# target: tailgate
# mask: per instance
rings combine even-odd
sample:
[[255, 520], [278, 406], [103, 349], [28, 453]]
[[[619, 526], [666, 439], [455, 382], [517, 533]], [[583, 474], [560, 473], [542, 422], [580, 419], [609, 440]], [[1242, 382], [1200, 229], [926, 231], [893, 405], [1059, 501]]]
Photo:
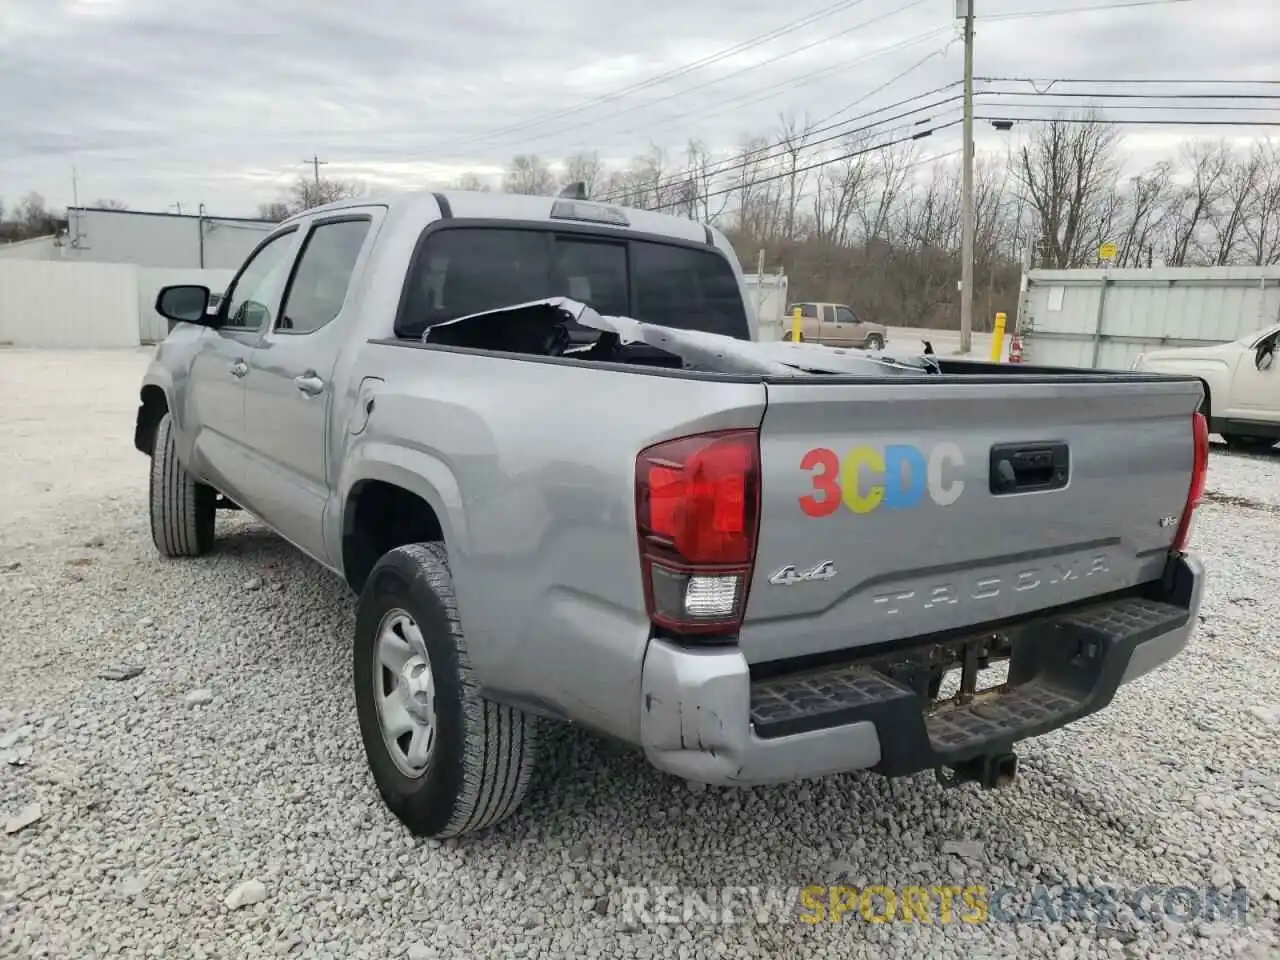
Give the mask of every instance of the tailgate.
[[740, 643], [747, 660], [758, 662], [865, 646], [1024, 615], [1159, 578], [1188, 495], [1194, 456], [1192, 417], [1202, 397], [1199, 381], [1108, 375], [1073, 377], [949, 377], [893, 383], [789, 382], [768, 384], [768, 404], [761, 428], [762, 503], [757, 555]]

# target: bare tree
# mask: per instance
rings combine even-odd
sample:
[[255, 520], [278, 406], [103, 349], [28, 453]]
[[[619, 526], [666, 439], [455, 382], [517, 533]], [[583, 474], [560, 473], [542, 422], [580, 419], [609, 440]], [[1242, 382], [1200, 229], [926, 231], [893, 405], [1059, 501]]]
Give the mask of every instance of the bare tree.
[[1181, 267], [1196, 260], [1200, 247], [1197, 241], [1202, 228], [1212, 219], [1214, 209], [1223, 193], [1225, 178], [1231, 159], [1225, 144], [1201, 143], [1189, 144], [1182, 152], [1183, 165], [1190, 169], [1190, 182], [1177, 192], [1170, 220], [1170, 230], [1166, 260], [1169, 265]]
[[1116, 192], [1121, 205], [1114, 222], [1113, 240], [1117, 245], [1116, 265], [1122, 267], [1151, 266], [1156, 243], [1173, 199], [1172, 164], [1162, 161], [1146, 172], [1131, 178], [1129, 190]]
[[299, 176], [292, 185], [287, 202], [294, 211], [305, 210], [346, 199], [358, 198], [364, 194], [365, 188], [361, 181], [323, 178], [315, 179]]
[[507, 193], [542, 196], [550, 195], [556, 192], [555, 176], [545, 162], [538, 155], [521, 155], [515, 156], [503, 179], [503, 191]]
[[453, 188], [461, 191], [484, 192], [490, 192], [491, 188], [479, 175], [468, 171], [459, 176], [452, 184]]
[[564, 165], [564, 174], [560, 181], [560, 187], [576, 182], [584, 183], [588, 198], [598, 197], [605, 182], [606, 173], [598, 152], [576, 154], [568, 158]]
[[278, 223], [302, 211], [345, 199], [358, 198], [364, 194], [365, 188], [361, 181], [321, 178], [317, 180], [300, 175], [294, 180], [281, 198], [273, 202], [258, 204], [258, 214], [260, 218]]
[[129, 210], [129, 206], [125, 203], [118, 200], [107, 198], [99, 198], [93, 202], [92, 206], [98, 209], [106, 210], [123, 211]]
[[863, 190], [856, 196], [853, 210], [863, 243], [875, 240], [888, 240], [892, 215], [897, 205], [915, 157], [913, 145], [881, 147], [869, 155], [870, 176], [864, 181]]
[[1280, 144], [1275, 141], [1266, 141], [1255, 146], [1254, 152], [1260, 162], [1260, 174], [1243, 228], [1246, 244], [1244, 254], [1250, 264], [1262, 266], [1280, 263]]
[[800, 200], [810, 176], [810, 171], [801, 171], [801, 155], [811, 138], [811, 126], [806, 115], [803, 121], [785, 115], [780, 119], [779, 152], [778, 160], [782, 175], [781, 180], [784, 195], [780, 228], [782, 238], [789, 241], [795, 239]]
[[811, 211], [814, 235], [822, 244], [848, 245], [854, 204], [867, 193], [869, 183], [876, 174], [864, 150], [865, 140], [852, 136], [844, 141], [841, 148], [847, 159], [836, 161], [820, 169], [817, 173]]
[[281, 222], [292, 216], [294, 212], [286, 201], [275, 201], [258, 205], [258, 215], [260, 219], [275, 222]]
[[1229, 158], [1218, 200], [1210, 216], [1207, 243], [1209, 258], [1214, 265], [1225, 265], [1234, 261], [1238, 248], [1248, 242], [1245, 228], [1263, 173], [1263, 156], [1257, 150], [1238, 156], [1235, 150], [1224, 144], [1222, 148]]
[[1094, 240], [1100, 235], [1100, 224], [1106, 216], [1117, 178], [1117, 134], [1114, 128], [1091, 115], [1084, 115], [1078, 123], [1063, 119], [1044, 122], [1033, 132], [1030, 143], [1020, 149], [1014, 168], [1014, 176], [1024, 199], [1037, 220], [1039, 245], [1043, 257], [1053, 266], [1061, 268], [1091, 265], [1095, 260]]

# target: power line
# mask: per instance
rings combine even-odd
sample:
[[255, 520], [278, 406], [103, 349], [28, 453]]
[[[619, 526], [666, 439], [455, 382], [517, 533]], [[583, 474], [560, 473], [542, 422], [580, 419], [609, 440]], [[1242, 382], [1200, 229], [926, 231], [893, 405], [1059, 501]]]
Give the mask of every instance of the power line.
[[[708, 177], [700, 177], [705, 188], [713, 178], [718, 178], [723, 184], [732, 183], [734, 189], [772, 181], [783, 177], [794, 176], [835, 163], [882, 150], [893, 145], [925, 139], [936, 131], [946, 129], [962, 122], [962, 117], [954, 116], [950, 119], [925, 118], [914, 124], [899, 124], [895, 126], [876, 130], [875, 135], [888, 136], [890, 140], [870, 144], [860, 143], [857, 147], [837, 156], [815, 161], [803, 166], [790, 167], [765, 176], [749, 175], [750, 180], [739, 176], [739, 171], [745, 171], [751, 164], [741, 165]], [[643, 185], [643, 190], [656, 192], [685, 185], [694, 177], [684, 175], [663, 183]], [[927, 123], [932, 125], [926, 128], [920, 126]], [[914, 128], [912, 133], [903, 132]], [[728, 192], [727, 188], [720, 193]]]
[[1191, 2], [1191, 0], [1124, 0], [1119, 2], [1079, 7], [1063, 8], [1054, 8], [1025, 11], [1018, 11], [982, 16], [983, 22], [1045, 17], [1086, 13], [1097, 11]]
[[[1002, 96], [1021, 97], [1036, 97], [1085, 98], [1096, 97], [1110, 99], [1122, 99], [1231, 100], [1280, 100], [1280, 94], [1208, 94], [1186, 93], [1134, 93], [1097, 91], [1065, 92], [1052, 93], [1047, 91], [982, 91], [989, 93], [997, 93]], [[1215, 109], [1219, 109], [1218, 105], [1208, 105]]]
[[[1180, 111], [1209, 112], [1249, 112], [1268, 111], [1272, 108], [1261, 106], [1216, 105], [1192, 104], [1122, 104], [1090, 103], [1082, 106], [1111, 110]], [[983, 107], [1000, 107], [1016, 109], [1044, 109], [1079, 110], [1083, 107], [1078, 104], [1038, 103], [994, 103], [984, 102]], [[995, 96], [1008, 96], [1003, 92], [991, 92]], [[1104, 119], [1097, 122], [1106, 122]]]
[[867, 0], [839, 0], [806, 16], [698, 59], [571, 107], [462, 139], [456, 143], [467, 144], [487, 140], [587, 110], [698, 70], [817, 22], [865, 2]]
[[1064, 78], [1041, 78], [1000, 76], [992, 77], [982, 76], [974, 79], [983, 82], [1023, 82], [1028, 83], [1117, 85], [1122, 84], [1179, 84], [1230, 85], [1280, 85], [1280, 80], [1199, 79], [1166, 79], [1144, 78], [1110, 79]]
[[[758, 101], [762, 94], [766, 97], [782, 90], [805, 85], [830, 74], [846, 70], [850, 67], [870, 61], [890, 52], [948, 32], [950, 27], [933, 29], [849, 60], [839, 62], [779, 83], [768, 84], [721, 101], [710, 110], [697, 107], [633, 127], [612, 131], [610, 138], [641, 131], [651, 131], [690, 116], [697, 116], [700, 121], [727, 113], [732, 104], [748, 100]], [[598, 142], [580, 144], [568, 149], [570, 153], [585, 149], [599, 149]], [[856, 101], [842, 108], [838, 113], [856, 105]]]
[[1059, 116], [1055, 117], [1004, 117], [981, 116], [974, 119], [986, 121], [1007, 121], [1012, 119], [1018, 122], [1037, 123], [1077, 123], [1125, 126], [1136, 125], [1156, 125], [1172, 127], [1199, 126], [1232, 127], [1280, 127], [1280, 121], [1224, 120], [1133, 119], [1101, 120], [1088, 118]]
[[[845, 120], [809, 129], [802, 135], [805, 139], [801, 142], [783, 139], [725, 158], [710, 169], [693, 174], [703, 178], [736, 172], [751, 166], [785, 158], [792, 153], [805, 152], [832, 142], [870, 131], [890, 123], [953, 104], [962, 98], [959, 93], [856, 128], [852, 124], [957, 87], [961, 81], [955, 81]], [[1256, 111], [1268, 108], [1177, 103], [1173, 104], [1091, 104], [1111, 110], [1212, 111]], [[988, 98], [1025, 95], [1025, 93], [995, 90], [975, 91], [974, 98], [982, 98], [984, 109], [1067, 109], [1067, 104], [1047, 103], [1012, 103], [990, 102]], [[649, 189], [662, 189], [676, 186], [689, 180], [690, 173], [674, 174]], [[815, 140], [808, 138], [834, 130], [839, 132]], [[622, 192], [601, 198], [605, 202], [618, 199]], [[1133, 96], [1160, 97], [1159, 93]], [[1109, 94], [1084, 94], [1106, 98]], [[926, 122], [931, 118], [925, 117], [915, 122]], [[1052, 94], [1044, 96], [1059, 97], [1066, 94]], [[1110, 122], [1103, 118], [1095, 122]], [[1005, 119], [1024, 119], [1016, 116]]]
[[[958, 125], [963, 121], [959, 117], [947, 122], [909, 136], [905, 136], [801, 167], [753, 180], [750, 186], [755, 186], [792, 176], [882, 150], [887, 148], [923, 138], [941, 130]], [[702, 195], [698, 200], [706, 200], [731, 193], [742, 188], [736, 186]], [[686, 199], [658, 205], [653, 210], [660, 210], [682, 205]]]
[[[803, 52], [812, 48], [874, 25], [922, 4], [928, 0], [908, 0], [910, 1], [893, 9], [834, 33], [825, 35], [753, 64], [714, 78], [697, 85], [677, 91], [618, 112], [614, 117], [646, 109], [671, 100], [685, 97], [691, 93], [726, 81]], [[532, 137], [535, 140], [560, 135], [567, 131], [577, 129], [599, 122], [599, 119], [579, 121], [550, 134]]]
[[[733, 173], [751, 166], [779, 159], [793, 152], [809, 151], [823, 145], [875, 130], [888, 124], [955, 103], [963, 98], [958, 94], [875, 121], [860, 127], [850, 126], [857, 121], [885, 111], [894, 107], [956, 85], [951, 84], [929, 92], [839, 123], [820, 130], [809, 131], [807, 136], [840, 127], [837, 133], [791, 146], [785, 140], [728, 158], [712, 170], [704, 171], [701, 176], [712, 177], [727, 173]], [[673, 186], [686, 182], [691, 177], [685, 172], [654, 185], [654, 189]], [[928, 122], [931, 118], [927, 116], [916, 121], [917, 124]], [[617, 198], [612, 195], [601, 199], [605, 202]], [[782, 147], [781, 152], [769, 154], [768, 152]]]
[[[805, 138], [835, 130], [841, 131], [835, 136], [811, 142], [807, 141], [798, 149], [806, 149], [893, 121], [926, 110], [952, 103], [959, 99], [959, 95], [907, 111], [896, 116], [884, 118], [862, 128], [853, 128], [851, 125], [879, 114], [957, 87], [960, 81], [955, 81], [835, 123], [808, 129], [804, 133]], [[781, 139], [733, 155], [717, 163], [717, 166], [735, 169], [740, 165], [746, 165], [755, 160], [775, 159], [794, 149], [788, 139]], [[770, 157], [764, 155], [780, 147], [784, 152]]]
[[954, 38], [942, 47], [931, 52], [885, 82], [873, 88], [826, 117], [820, 119], [814, 122], [819, 126], [832, 120], [836, 117], [863, 103], [893, 84], [898, 82], [936, 56], [945, 54], [956, 40]]

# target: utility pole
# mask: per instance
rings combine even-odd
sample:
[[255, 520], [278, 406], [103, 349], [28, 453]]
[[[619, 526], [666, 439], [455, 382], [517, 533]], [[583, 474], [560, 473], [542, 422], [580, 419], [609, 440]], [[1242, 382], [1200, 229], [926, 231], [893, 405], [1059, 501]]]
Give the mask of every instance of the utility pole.
[[960, 353], [965, 354], [971, 352], [972, 328], [974, 248], [975, 238], [974, 183], [973, 98], [974, 0], [956, 0], [957, 16], [963, 16], [964, 64], [963, 119], [962, 244], [961, 313]]
[[313, 166], [314, 182], [317, 187], [320, 182], [319, 171], [319, 166], [328, 164], [328, 161], [321, 161], [316, 154], [312, 159], [302, 161], [303, 163]]

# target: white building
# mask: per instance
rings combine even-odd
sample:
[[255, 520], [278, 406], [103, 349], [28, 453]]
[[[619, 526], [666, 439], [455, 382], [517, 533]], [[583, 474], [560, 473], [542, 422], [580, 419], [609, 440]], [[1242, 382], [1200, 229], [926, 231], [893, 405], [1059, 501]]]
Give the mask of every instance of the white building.
[[253, 248], [277, 225], [263, 220], [72, 207], [67, 212], [66, 229], [55, 235], [0, 246], [0, 344], [40, 347], [123, 347], [156, 342], [166, 335], [171, 325], [154, 310], [155, 297], [162, 286], [189, 282], [208, 286], [215, 295], [220, 294]]
[[142, 267], [194, 269], [235, 269], [276, 224], [270, 221], [255, 219], [73, 207], [67, 210], [67, 232], [58, 239], [62, 259], [70, 261], [131, 264]]

